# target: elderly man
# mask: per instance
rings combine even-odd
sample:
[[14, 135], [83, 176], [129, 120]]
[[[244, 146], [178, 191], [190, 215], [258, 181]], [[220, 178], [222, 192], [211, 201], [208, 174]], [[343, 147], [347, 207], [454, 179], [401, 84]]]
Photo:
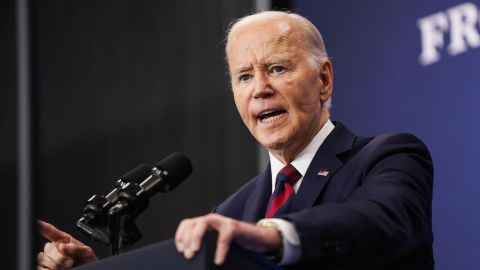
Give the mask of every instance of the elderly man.
[[[250, 181], [208, 215], [184, 220], [180, 223], [175, 236], [176, 248], [187, 258], [193, 258], [200, 248], [202, 239], [208, 229], [219, 233], [215, 258], [216, 264], [223, 264], [232, 240], [248, 249], [271, 256], [281, 264], [294, 269], [383, 269], [433, 269], [431, 215], [433, 168], [427, 148], [416, 137], [406, 134], [391, 134], [368, 138], [356, 137], [340, 123], [329, 121], [329, 107], [333, 86], [333, 70], [320, 34], [313, 24], [299, 15], [270, 11], [247, 16], [234, 23], [229, 32], [226, 48], [232, 88], [237, 109], [250, 132], [270, 153], [270, 163], [264, 172]], [[42, 234], [52, 241], [38, 256], [39, 269], [68, 267], [96, 260], [93, 250], [48, 224], [41, 223]]]

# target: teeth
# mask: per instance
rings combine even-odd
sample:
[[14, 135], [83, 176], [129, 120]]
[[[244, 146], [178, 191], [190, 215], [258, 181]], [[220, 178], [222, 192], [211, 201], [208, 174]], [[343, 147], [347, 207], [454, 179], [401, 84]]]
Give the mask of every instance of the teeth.
[[264, 123], [271, 123], [275, 121], [280, 118], [283, 114], [279, 114], [281, 115], [278, 115], [270, 117], [265, 118], [261, 120]]
[[274, 112], [273, 110], [271, 111], [266, 111], [260, 114], [260, 116], [266, 115], [271, 113]]

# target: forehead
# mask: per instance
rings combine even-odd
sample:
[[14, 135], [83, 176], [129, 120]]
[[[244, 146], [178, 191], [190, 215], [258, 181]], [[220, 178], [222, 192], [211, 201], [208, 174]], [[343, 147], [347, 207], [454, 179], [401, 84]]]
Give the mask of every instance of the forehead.
[[290, 22], [282, 20], [263, 20], [245, 24], [232, 29], [227, 46], [227, 58], [231, 69], [238, 65], [244, 64], [253, 60], [258, 61], [273, 60], [269, 58], [285, 58], [292, 57], [301, 49], [302, 41], [298, 28]]

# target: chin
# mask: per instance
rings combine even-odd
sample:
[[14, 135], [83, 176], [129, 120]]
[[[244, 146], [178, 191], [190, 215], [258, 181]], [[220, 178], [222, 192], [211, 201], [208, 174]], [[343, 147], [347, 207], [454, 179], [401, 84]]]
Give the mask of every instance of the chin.
[[[270, 150], [278, 150], [284, 148], [285, 148], [286, 142], [289, 141], [282, 138], [283, 139], [272, 139], [270, 136], [270, 138], [263, 140], [259, 140], [260, 143], [265, 147]], [[267, 137], [269, 136], [267, 135], [266, 135]]]

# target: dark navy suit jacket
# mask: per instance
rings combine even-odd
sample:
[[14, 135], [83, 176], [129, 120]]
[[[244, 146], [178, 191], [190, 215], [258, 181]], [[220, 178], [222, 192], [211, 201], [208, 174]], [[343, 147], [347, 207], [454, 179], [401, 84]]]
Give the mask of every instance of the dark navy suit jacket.
[[[293, 223], [300, 236], [303, 258], [300, 263], [285, 268], [296, 269], [433, 269], [431, 210], [433, 171], [430, 154], [424, 144], [415, 136], [408, 134], [386, 134], [371, 138], [362, 138], [354, 135], [339, 122], [314, 156], [291, 206], [289, 213], [281, 217]], [[271, 171], [269, 165], [265, 171], [251, 180], [214, 210], [217, 213], [243, 221], [255, 222], [264, 217], [266, 207], [271, 191]]]

